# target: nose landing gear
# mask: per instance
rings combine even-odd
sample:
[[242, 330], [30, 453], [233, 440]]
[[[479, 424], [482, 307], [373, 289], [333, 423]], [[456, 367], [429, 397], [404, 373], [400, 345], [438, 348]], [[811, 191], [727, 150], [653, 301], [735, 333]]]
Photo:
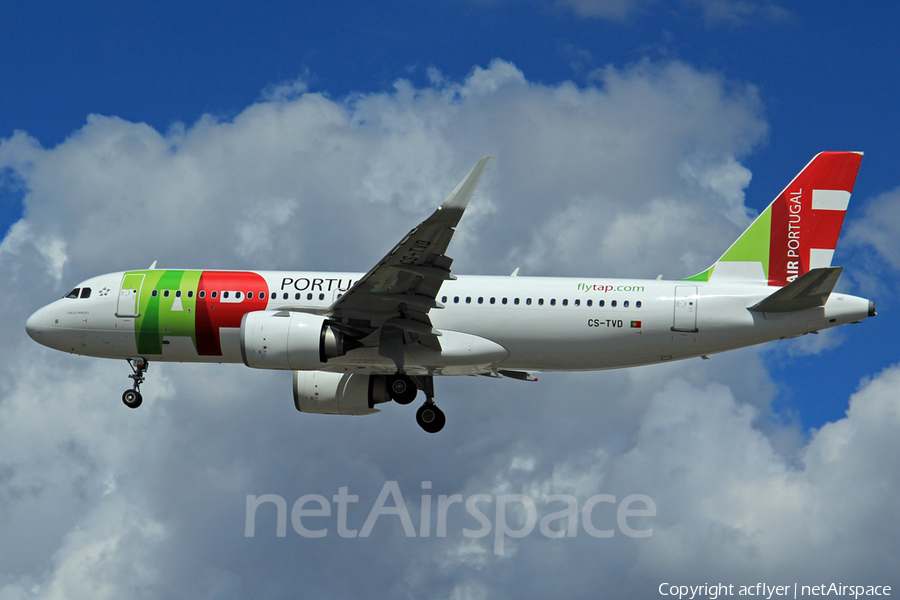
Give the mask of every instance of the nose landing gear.
[[127, 360], [133, 371], [128, 377], [134, 381], [132, 389], [125, 391], [122, 396], [123, 403], [130, 408], [134, 409], [139, 407], [142, 403], [142, 396], [139, 390], [141, 384], [144, 380], [144, 374], [148, 368], [149, 364], [145, 359], [138, 357]]

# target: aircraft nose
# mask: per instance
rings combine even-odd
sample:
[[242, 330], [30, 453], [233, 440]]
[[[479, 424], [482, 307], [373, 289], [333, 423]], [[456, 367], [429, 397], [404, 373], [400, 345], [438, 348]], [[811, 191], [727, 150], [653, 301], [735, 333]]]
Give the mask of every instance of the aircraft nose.
[[42, 336], [42, 310], [38, 310], [27, 319], [25, 326], [27, 334], [34, 340], [40, 343]]

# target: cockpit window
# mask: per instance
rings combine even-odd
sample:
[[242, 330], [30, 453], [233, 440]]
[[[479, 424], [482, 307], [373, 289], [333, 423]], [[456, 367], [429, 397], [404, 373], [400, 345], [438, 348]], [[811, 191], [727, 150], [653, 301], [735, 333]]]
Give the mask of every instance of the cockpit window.
[[65, 298], [72, 299], [79, 298], [80, 288], [75, 288], [69, 293], [65, 296]]
[[83, 288], [82, 288], [80, 296], [80, 298], [84, 299], [86, 298], [90, 298], [91, 292], [91, 288], [87, 287]]

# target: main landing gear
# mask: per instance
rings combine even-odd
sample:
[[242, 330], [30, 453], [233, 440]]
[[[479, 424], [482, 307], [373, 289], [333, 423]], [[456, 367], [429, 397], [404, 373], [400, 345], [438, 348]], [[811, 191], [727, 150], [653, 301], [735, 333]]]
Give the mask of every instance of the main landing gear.
[[404, 405], [410, 404], [417, 397], [418, 389], [412, 378], [404, 374], [399, 373], [388, 378], [388, 392], [392, 399], [399, 404]]
[[399, 404], [407, 405], [414, 401], [420, 389], [424, 391], [426, 396], [426, 401], [416, 412], [416, 421], [423, 430], [429, 433], [437, 433], [443, 428], [446, 422], [446, 417], [434, 402], [433, 376], [417, 376], [411, 377], [405, 374], [399, 373], [388, 378], [388, 391], [392, 399]]
[[423, 430], [429, 433], [437, 433], [444, 427], [446, 420], [444, 413], [436, 405], [431, 398], [428, 398], [424, 404], [417, 410], [416, 417], [417, 422]]
[[127, 376], [134, 381], [132, 389], [125, 391], [122, 396], [123, 403], [130, 408], [134, 409], [139, 407], [142, 403], [142, 396], [139, 390], [141, 384], [144, 380], [144, 374], [148, 368], [148, 361], [139, 357], [137, 358], [127, 359], [129, 364], [133, 370], [133, 374]]

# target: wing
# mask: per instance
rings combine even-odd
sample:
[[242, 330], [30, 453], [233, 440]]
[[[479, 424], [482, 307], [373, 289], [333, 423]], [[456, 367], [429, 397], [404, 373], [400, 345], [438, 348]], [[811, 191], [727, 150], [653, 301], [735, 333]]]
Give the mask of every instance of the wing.
[[394, 359], [402, 371], [403, 345], [418, 343], [437, 350], [441, 349], [439, 341], [440, 332], [433, 328], [429, 315], [430, 310], [444, 308], [435, 300], [444, 281], [456, 278], [449, 271], [452, 261], [445, 253], [457, 225], [485, 169], [490, 157], [483, 157], [435, 212], [406, 235], [376, 266], [360, 279], [329, 308], [328, 313], [336, 324], [361, 342], [365, 346], [378, 346], [381, 355]]

